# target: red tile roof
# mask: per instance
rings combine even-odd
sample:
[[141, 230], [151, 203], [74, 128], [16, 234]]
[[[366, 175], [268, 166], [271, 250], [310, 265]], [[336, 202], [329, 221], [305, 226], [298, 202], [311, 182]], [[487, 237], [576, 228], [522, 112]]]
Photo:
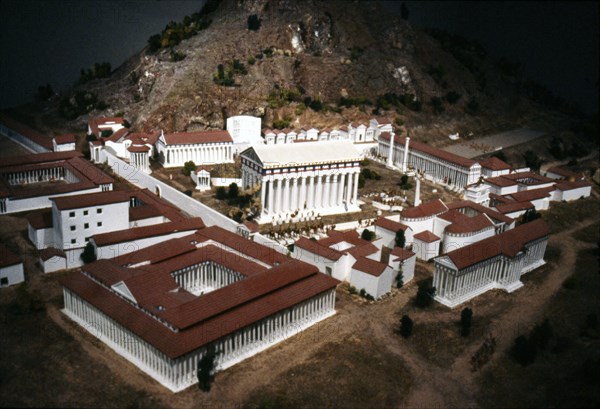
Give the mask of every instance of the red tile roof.
[[562, 191], [564, 191], [576, 189], [586, 187], [590, 187], [593, 185], [592, 184], [586, 181], [568, 181], [564, 180], [566, 181], [561, 181], [555, 184], [554, 186], [558, 189]]
[[549, 183], [553, 183], [556, 179], [549, 178], [538, 174], [534, 172], [518, 172], [500, 176], [503, 178], [515, 181], [519, 183], [524, 184], [529, 186], [532, 185]]
[[64, 144], [75, 143], [76, 141], [76, 135], [74, 134], [66, 134], [62, 135], [59, 135], [54, 137], [54, 139], [57, 145]]
[[244, 225], [251, 233], [255, 233], [259, 231], [259, 226], [256, 222], [250, 221], [244, 221]]
[[454, 222], [444, 230], [448, 233], [455, 234], [477, 233], [487, 229], [493, 229], [494, 225], [490, 219], [484, 214], [480, 214], [474, 217], [465, 216]]
[[51, 151], [53, 149], [52, 140], [50, 136], [43, 134], [37, 130], [14, 119], [3, 113], [0, 113], [0, 122], [9, 128], [34, 142]]
[[361, 257], [365, 257], [379, 252], [379, 249], [372, 243], [365, 241], [365, 244], [353, 247], [343, 251], [348, 253], [352, 255], [356, 259]]
[[[464, 209], [468, 208], [473, 210], [479, 213], [485, 214], [493, 220], [506, 223], [507, 224], [511, 224], [514, 220], [507, 216], [490, 208], [474, 202], [469, 200], [464, 200], [451, 203], [448, 206], [449, 209]], [[490, 193], [490, 198], [492, 195]]]
[[2, 268], [22, 263], [22, 258], [12, 252], [6, 245], [0, 243], [0, 268]]
[[327, 246], [321, 244], [314, 240], [310, 240], [304, 237], [300, 237], [295, 243], [295, 247], [298, 248], [303, 249], [309, 252], [330, 260], [335, 261], [339, 260], [344, 254]]
[[147, 238], [167, 235], [178, 232], [185, 232], [187, 231], [191, 233], [205, 227], [202, 219], [198, 217], [181, 221], [169, 222], [122, 230], [99, 234], [92, 236], [97, 246], [102, 247], [118, 243], [131, 242], [142, 239]]
[[580, 175], [567, 169], [563, 168], [559, 166], [553, 166], [555, 167], [548, 168], [546, 172], [549, 173], [553, 173], [568, 179], [569, 178], [576, 178], [580, 176]]
[[495, 207], [498, 211], [504, 214], [525, 210], [536, 208], [532, 203], [528, 201], [522, 202], [514, 202], [497, 204]]
[[504, 195], [510, 197], [516, 201], [521, 202], [537, 200], [551, 196], [551, 193], [556, 189], [553, 187], [549, 187], [545, 188], [535, 189], [524, 191]]
[[384, 263], [379, 262], [363, 257], [359, 257], [352, 267], [354, 269], [368, 274], [377, 277], [381, 276], [385, 271], [389, 267]]
[[81, 157], [84, 155], [77, 151], [64, 151], [60, 152], [52, 152], [22, 155], [3, 157], [1, 163], [0, 161], [0, 171], [4, 171], [1, 168], [15, 166], [47, 163], [64, 161], [76, 157]]
[[[457, 165], [462, 167], [469, 168], [478, 163], [473, 160], [439, 149], [411, 139], [409, 143], [409, 150], [416, 150]], [[406, 137], [397, 135], [394, 136], [394, 145], [405, 145]], [[389, 141], [390, 141], [391, 137], [389, 132], [382, 132], [378, 138]]]
[[400, 230], [405, 231], [410, 228], [409, 227], [399, 222], [397, 222], [388, 218], [382, 216], [375, 220], [375, 226], [382, 228], [391, 232], [395, 233]]
[[548, 226], [541, 218], [504, 232], [500, 234], [450, 252], [446, 254], [455, 265], [460, 270], [485, 260], [501, 255], [508, 257], [515, 257], [524, 247], [528, 243], [532, 241], [549, 235], [550, 231]]
[[129, 192], [123, 191], [108, 191], [104, 192], [100, 192], [78, 195], [55, 197], [49, 199], [53, 200], [56, 206], [60, 210], [65, 210], [76, 209], [94, 206], [98, 206], [118, 203], [129, 202], [131, 196]]
[[394, 247], [394, 248], [391, 253], [391, 256], [396, 257], [392, 260], [394, 261], [400, 261], [402, 262], [416, 255], [416, 253], [400, 247]]
[[414, 235], [413, 238], [427, 243], [432, 243], [440, 240], [440, 238], [431, 232], [427, 230], [421, 232]]
[[415, 219], [432, 217], [442, 213], [448, 210], [448, 208], [440, 199], [436, 199], [431, 201], [423, 203], [419, 206], [406, 209], [401, 212], [401, 219]]
[[484, 159], [477, 160], [482, 168], [489, 169], [493, 171], [510, 170], [511, 166], [505, 162], [494, 156]]
[[228, 131], [224, 130], [213, 130], [211, 131], [181, 133], [176, 133], [164, 134], [164, 138], [167, 145], [203, 144], [229, 142], [234, 142]]
[[53, 247], [49, 247], [39, 251], [40, 258], [41, 260], [46, 261], [56, 256], [57, 257], [66, 258], [65, 252], [61, 250]]
[[52, 211], [51, 209], [42, 209], [29, 213], [26, 217], [30, 225], [35, 229], [41, 229], [50, 228], [53, 226]]
[[129, 222], [141, 220], [149, 218], [158, 217], [162, 216], [164, 214], [156, 206], [152, 205], [141, 205], [143, 206], [131, 207], [129, 209]]
[[499, 176], [495, 177], [492, 177], [485, 179], [485, 183], [487, 183], [502, 187], [504, 187], [513, 186], [518, 184], [516, 181], [508, 179], [503, 176]]
[[133, 145], [126, 149], [130, 152], [133, 153], [146, 153], [150, 151], [150, 147], [143, 145], [144, 146]]

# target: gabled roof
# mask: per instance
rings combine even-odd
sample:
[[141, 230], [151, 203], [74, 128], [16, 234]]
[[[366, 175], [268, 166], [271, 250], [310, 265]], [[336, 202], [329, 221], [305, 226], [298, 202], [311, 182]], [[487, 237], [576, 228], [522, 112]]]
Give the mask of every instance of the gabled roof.
[[173, 233], [189, 231], [190, 233], [196, 230], [206, 227], [200, 217], [179, 221], [162, 223], [146, 226], [115, 231], [99, 234], [92, 236], [96, 245], [101, 247], [113, 244], [127, 242], [133, 242], [137, 240], [171, 234]]
[[354, 269], [368, 274], [377, 277], [381, 276], [385, 271], [388, 267], [388, 265], [384, 263], [379, 262], [369, 259], [365, 257], [359, 257], [352, 267]]
[[511, 166], [505, 162], [494, 156], [484, 159], [477, 160], [482, 168], [489, 169], [493, 171], [510, 170]]
[[435, 199], [428, 202], [423, 203], [418, 206], [406, 209], [401, 212], [401, 218], [411, 219], [415, 219], [431, 217], [435, 216], [448, 210], [448, 207], [439, 199]]
[[22, 263], [21, 257], [12, 252], [6, 245], [0, 243], [0, 268], [2, 268]]
[[[476, 161], [445, 151], [411, 139], [409, 143], [409, 151], [414, 150], [422, 152], [465, 168], [469, 168], [478, 163]], [[397, 135], [394, 136], [394, 145], [405, 145], [406, 137]], [[382, 132], [378, 138], [389, 141], [391, 138], [390, 132]]]
[[485, 183], [492, 184], [497, 186], [504, 187], [513, 186], [518, 184], [516, 181], [506, 178], [502, 176], [498, 176], [496, 177], [492, 177], [485, 179]]
[[553, 187], [548, 187], [546, 188], [534, 189], [530, 190], [522, 191], [505, 195], [506, 196], [510, 197], [516, 201], [520, 202], [537, 200], [545, 198], [551, 196], [551, 193], [556, 189]]
[[389, 257], [393, 257], [394, 262], [398, 261], [402, 262], [416, 255], [417, 254], [409, 250], [399, 247], [394, 247]]
[[585, 187], [590, 187], [593, 185], [592, 184], [586, 181], [565, 181], [567, 180], [558, 182], [554, 185], [558, 190], [565, 191], [572, 190]]
[[513, 202], [497, 204], [495, 207], [498, 211], [504, 214], [511, 213], [519, 211], [532, 209], [536, 207], [530, 202], [528, 201], [521, 202]]
[[76, 138], [75, 134], [65, 134], [63, 135], [59, 135], [54, 137], [54, 141], [55, 141], [57, 145], [65, 144], [74, 143], [76, 142]]
[[343, 255], [343, 253], [321, 244], [314, 240], [310, 240], [304, 237], [300, 237], [295, 243], [295, 247], [306, 250], [309, 252], [330, 260], [335, 261], [339, 260]]
[[104, 191], [106, 192], [101, 192], [77, 195], [55, 197], [51, 197], [50, 200], [53, 200], [58, 210], [67, 210], [76, 209], [94, 206], [98, 206], [118, 203], [129, 202], [131, 196], [129, 192], [123, 191]]
[[211, 131], [191, 132], [181, 132], [164, 134], [164, 139], [167, 145], [187, 145], [217, 143], [221, 143], [234, 142], [228, 131], [224, 130], [209, 130]]
[[40, 250], [39, 254], [42, 261], [46, 261], [56, 256], [57, 257], [66, 258], [65, 252], [61, 250], [53, 247], [49, 247], [44, 249]]
[[428, 230], [426, 230], [421, 232], [414, 235], [413, 238], [427, 243], [432, 243], [440, 240], [440, 238]]
[[50, 228], [53, 226], [52, 211], [49, 207], [48, 209], [42, 209], [31, 212], [26, 217], [30, 225], [35, 229], [41, 229]]
[[528, 243], [532, 241], [549, 235], [550, 230], [547, 224], [541, 218], [525, 224], [499, 234], [445, 254], [459, 270], [461, 270], [472, 265], [499, 255], [503, 255], [507, 257], [515, 257], [524, 247]]
[[[469, 208], [479, 213], [485, 214], [489, 217], [494, 221], [503, 222], [507, 224], [511, 224], [514, 220], [511, 218], [502, 214], [502, 213], [496, 211], [491, 208], [482, 205], [469, 200], [465, 200], [461, 201], [455, 202], [449, 204], [448, 207], [450, 209], [458, 209]], [[489, 195], [492, 197], [492, 194]]]
[[308, 142], [296, 145], [294, 144], [254, 145], [240, 154], [250, 158], [254, 155], [265, 169], [276, 168], [335, 163], [352, 162], [360, 161], [363, 158], [350, 141], [323, 141], [321, 142]]
[[400, 230], [405, 231], [411, 228], [401, 223], [382, 216], [378, 217], [374, 224], [377, 227], [379, 227], [389, 231], [395, 233]]

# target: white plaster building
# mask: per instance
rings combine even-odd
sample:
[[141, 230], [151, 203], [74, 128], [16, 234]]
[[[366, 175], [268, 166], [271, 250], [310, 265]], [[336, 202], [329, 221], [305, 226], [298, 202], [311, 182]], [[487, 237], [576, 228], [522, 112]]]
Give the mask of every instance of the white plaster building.
[[335, 313], [335, 291], [338, 281], [321, 273], [312, 265], [288, 258], [274, 250], [244, 239], [238, 235], [213, 226], [186, 237], [173, 240], [110, 260], [98, 260], [67, 276], [62, 280], [65, 314], [165, 387], [177, 393], [197, 382], [197, 363], [210, 347], [217, 352], [216, 368], [223, 370], [296, 334]]
[[416, 263], [416, 254], [409, 250], [402, 248], [398, 247], [394, 247], [390, 255], [389, 259], [388, 264], [394, 271], [394, 281], [396, 280], [396, 276], [401, 269], [402, 271], [404, 285], [410, 281], [414, 278], [414, 274]]
[[158, 140], [156, 145], [159, 156], [160, 163], [165, 167], [182, 167], [187, 161], [192, 161], [197, 165], [206, 165], [222, 163], [233, 163], [233, 140], [228, 131], [218, 130], [213, 131], [170, 133], [166, 134], [162, 133]]
[[378, 241], [383, 244], [382, 245], [393, 249], [396, 246], [395, 241], [397, 232], [400, 230], [404, 231], [405, 241], [405, 246], [410, 245], [413, 241], [413, 230], [409, 226], [391, 219], [399, 216], [390, 216], [388, 217], [380, 217], [374, 221], [374, 233], [383, 240]]
[[435, 259], [435, 270], [433, 280], [433, 285], [436, 289], [435, 299], [441, 303], [452, 308], [473, 298], [489, 290], [499, 288], [511, 292], [523, 286], [520, 277], [524, 274], [544, 264], [544, 255], [550, 230], [543, 220], [539, 219], [498, 235], [448, 253]]
[[109, 131], [115, 133], [120, 130], [124, 128], [126, 123], [123, 117], [97, 117], [95, 118], [91, 118], [88, 122], [88, 127], [87, 134], [96, 136], [98, 138], [102, 137], [103, 131]]
[[481, 170], [482, 176], [486, 177], [496, 177], [508, 174], [511, 172], [512, 168], [511, 166], [497, 157], [492, 156], [488, 158], [484, 159], [477, 160], [481, 166]]
[[264, 140], [261, 136], [261, 118], [245, 115], [228, 117], [226, 123], [226, 128], [233, 140], [233, 154], [237, 155], [252, 145], [261, 144], [265, 144]]
[[555, 167], [548, 168], [544, 174], [544, 176], [552, 179], [573, 181], [583, 180], [583, 176], [581, 173], [577, 173], [564, 168], [559, 166], [553, 166]]
[[59, 195], [70, 195], [99, 192], [112, 190], [114, 180], [84, 159], [82, 154], [76, 151], [67, 151], [65, 152], [52, 152], [18, 156], [4, 158], [0, 164], [0, 214], [13, 213], [52, 207], [50, 198]]
[[21, 258], [8, 249], [5, 245], [0, 243], [0, 287], [4, 287], [18, 284], [25, 281], [23, 262]]
[[440, 251], [440, 245], [441, 241], [440, 237], [439, 237], [427, 230], [413, 235], [413, 250], [419, 259], [423, 260], [428, 261], [438, 256]]
[[69, 151], [73, 151], [76, 149], [75, 145], [76, 139], [74, 134], [66, 134], [64, 135], [55, 136], [52, 140], [53, 148], [54, 153], [55, 152]]
[[196, 190], [202, 191], [206, 191], [211, 189], [211, 177], [210, 172], [208, 168], [204, 166], [198, 166], [195, 171], [192, 172], [191, 175], [192, 180], [196, 183]]
[[263, 223], [286, 219], [294, 215], [301, 217], [312, 212], [323, 215], [357, 211], [361, 210], [356, 200], [361, 157], [351, 143], [343, 141], [327, 142], [274, 145], [258, 145], [250, 148], [241, 154], [242, 174], [242, 189], [260, 185], [260, 212], [256, 222]]
[[394, 278], [394, 272], [391, 267], [383, 263], [369, 259], [365, 257], [361, 257], [352, 265], [350, 281], [358, 290], [363, 289], [376, 299], [380, 298], [391, 290], [392, 282]]
[[411, 141], [409, 137], [403, 137], [387, 132], [381, 132], [378, 141], [378, 151], [381, 156], [387, 158], [388, 166], [399, 168], [403, 172], [414, 170], [438, 182], [447, 184], [462, 189], [467, 185], [477, 182], [481, 175], [481, 166], [475, 161], [427, 145], [416, 141]]

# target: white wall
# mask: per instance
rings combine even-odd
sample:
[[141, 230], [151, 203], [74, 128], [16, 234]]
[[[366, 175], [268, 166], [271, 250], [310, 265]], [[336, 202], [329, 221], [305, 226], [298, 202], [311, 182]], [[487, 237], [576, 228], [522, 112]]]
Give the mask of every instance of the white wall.
[[211, 182], [212, 186], [220, 187], [219, 186], [227, 187], [232, 183], [236, 183], [241, 190], [242, 186], [242, 179], [240, 178], [228, 178], [214, 177], [216, 178], [211, 178]]
[[22, 261], [20, 263], [13, 265], [0, 268], [0, 279], [4, 278], [8, 279], [8, 283], [2, 286], [9, 286], [20, 283], [25, 281], [23, 266]]
[[92, 242], [96, 248], [96, 253], [97, 259], [107, 259], [112, 258], [133, 252], [169, 240], [186, 236], [192, 234], [196, 229], [191, 230], [183, 230], [167, 234], [135, 240], [136, 241], [129, 241], [107, 245], [105, 246], [98, 247], [97, 248], [92, 238]]
[[56, 256], [54, 256], [45, 261], [40, 260], [44, 273], [49, 273], [60, 270], [66, 269], [67, 267], [65, 258]]
[[387, 267], [385, 271], [378, 277], [363, 272], [352, 268], [351, 271], [350, 283], [358, 290], [364, 289], [369, 294], [375, 298], [378, 299], [385, 294], [391, 291], [392, 280], [394, 275], [391, 268]]
[[590, 196], [591, 192], [591, 186], [585, 186], [587, 187], [583, 187], [575, 189], [564, 191], [558, 191], [562, 193], [559, 200], [561, 200], [570, 201], [579, 199], [581, 197], [586, 197]]
[[439, 254], [440, 241], [439, 240], [432, 243], [427, 243], [417, 239], [415, 239], [413, 245], [413, 252], [415, 252], [418, 258], [423, 260], [428, 261], [433, 258], [438, 256]]
[[[54, 197], [58, 194], [51, 194], [53, 195], [31, 197], [19, 199], [8, 199], [6, 203], [7, 212], [4, 214], [21, 212], [39, 209], [48, 208], [52, 206], [49, 197]], [[64, 193], [61, 193], [60, 196], [66, 196], [98, 192], [102, 191], [101, 187], [94, 187], [96, 188], [87, 189]]]

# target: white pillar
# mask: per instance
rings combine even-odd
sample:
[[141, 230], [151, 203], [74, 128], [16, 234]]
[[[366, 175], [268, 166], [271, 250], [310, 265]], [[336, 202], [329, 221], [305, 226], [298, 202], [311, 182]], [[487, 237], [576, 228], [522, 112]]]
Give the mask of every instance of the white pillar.
[[260, 214], [262, 215], [265, 210], [266, 206], [265, 205], [266, 193], [267, 185], [266, 187], [266, 182], [263, 178], [263, 182], [261, 184], [261, 203]]
[[357, 202], [357, 192], [358, 186], [359, 172], [357, 171], [354, 175], [354, 183], [353, 190], [352, 203], [356, 204]]
[[409, 144], [410, 138], [407, 136], [405, 139], [405, 144], [404, 157], [402, 167], [402, 171], [405, 172], [407, 171], [408, 163], [409, 148]]
[[394, 142], [395, 134], [392, 130], [392, 132], [390, 132], [390, 142], [387, 160], [387, 166], [389, 167], [393, 167], [393, 162], [394, 146]]

